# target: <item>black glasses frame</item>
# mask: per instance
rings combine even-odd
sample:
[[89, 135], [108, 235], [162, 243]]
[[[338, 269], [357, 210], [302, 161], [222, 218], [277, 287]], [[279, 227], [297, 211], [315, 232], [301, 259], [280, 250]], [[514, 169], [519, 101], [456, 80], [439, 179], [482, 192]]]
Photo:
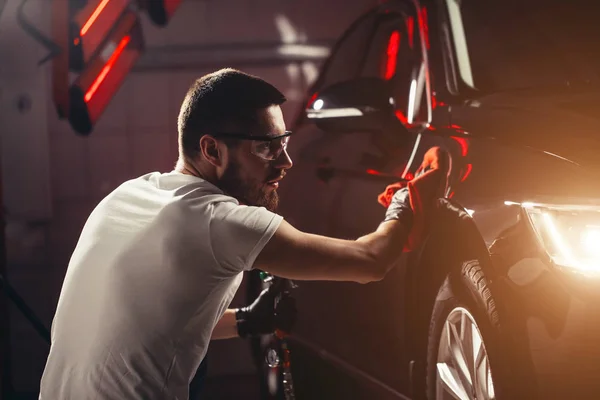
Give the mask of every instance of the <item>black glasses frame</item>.
[[275, 136], [252, 136], [247, 134], [239, 133], [233, 133], [219, 132], [210, 135], [216, 138], [227, 138], [244, 140], [263, 141], [271, 141], [285, 137], [291, 136], [292, 131], [285, 131], [285, 133], [281, 135]]

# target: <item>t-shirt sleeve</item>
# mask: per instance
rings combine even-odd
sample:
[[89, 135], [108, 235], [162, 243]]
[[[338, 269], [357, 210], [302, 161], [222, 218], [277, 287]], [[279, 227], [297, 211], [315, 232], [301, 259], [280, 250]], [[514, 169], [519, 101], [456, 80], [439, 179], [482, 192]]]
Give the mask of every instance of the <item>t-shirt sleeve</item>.
[[213, 211], [209, 228], [209, 233], [213, 254], [218, 263], [225, 269], [234, 274], [242, 271], [251, 269], [257, 257], [276, 231], [283, 219], [282, 217], [262, 207], [239, 205], [233, 202], [220, 202], [213, 204]]

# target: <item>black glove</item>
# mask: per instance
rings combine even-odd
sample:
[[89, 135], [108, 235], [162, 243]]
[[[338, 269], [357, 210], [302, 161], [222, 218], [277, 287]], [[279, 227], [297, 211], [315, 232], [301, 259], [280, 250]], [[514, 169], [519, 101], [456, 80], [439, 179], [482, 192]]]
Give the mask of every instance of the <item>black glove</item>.
[[410, 203], [409, 189], [406, 186], [396, 191], [387, 209], [384, 222], [396, 219], [401, 221], [406, 228], [411, 229], [413, 218], [413, 212]]
[[251, 305], [236, 310], [237, 329], [240, 337], [245, 338], [251, 336], [257, 336], [263, 334], [272, 334], [277, 328], [289, 334], [296, 320], [297, 311], [294, 299], [285, 293], [281, 294], [281, 297], [275, 307], [275, 298], [279, 293], [274, 290], [272, 286], [263, 291]]

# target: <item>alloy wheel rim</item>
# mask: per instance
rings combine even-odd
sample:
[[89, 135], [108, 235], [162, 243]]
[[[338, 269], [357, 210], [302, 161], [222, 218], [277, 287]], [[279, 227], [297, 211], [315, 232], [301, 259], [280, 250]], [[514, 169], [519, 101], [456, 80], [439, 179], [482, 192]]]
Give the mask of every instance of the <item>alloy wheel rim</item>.
[[463, 307], [457, 307], [451, 311], [446, 319], [441, 335], [438, 351], [436, 381], [436, 400], [448, 400], [452, 399], [467, 400], [491, 400], [496, 399], [489, 360], [481, 333], [471, 313]]

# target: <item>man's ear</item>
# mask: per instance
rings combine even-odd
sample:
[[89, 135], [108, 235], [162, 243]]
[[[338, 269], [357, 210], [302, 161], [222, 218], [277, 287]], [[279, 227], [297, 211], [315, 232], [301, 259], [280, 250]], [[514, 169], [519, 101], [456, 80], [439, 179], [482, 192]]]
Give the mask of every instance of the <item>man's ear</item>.
[[217, 140], [213, 137], [209, 135], [203, 135], [200, 139], [199, 146], [201, 155], [209, 162], [216, 167], [221, 167], [224, 162], [223, 153], [220, 148]]

